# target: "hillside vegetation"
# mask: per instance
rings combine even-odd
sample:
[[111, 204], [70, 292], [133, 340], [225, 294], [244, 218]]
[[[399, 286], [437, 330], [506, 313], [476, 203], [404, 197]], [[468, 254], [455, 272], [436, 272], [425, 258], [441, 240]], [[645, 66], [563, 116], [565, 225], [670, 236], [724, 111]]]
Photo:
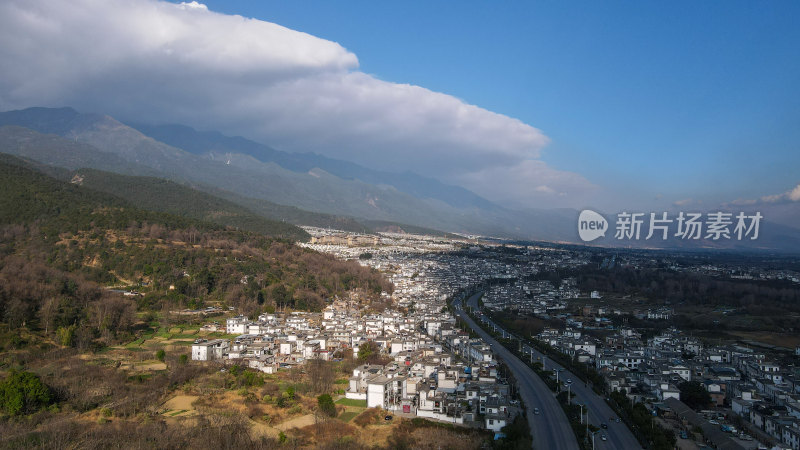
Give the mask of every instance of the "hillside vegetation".
[[[253, 232], [232, 229], [186, 217], [136, 208], [120, 198], [84, 187], [60, 181], [28, 168], [0, 162], [0, 246], [0, 310], [4, 311], [1, 322], [10, 333], [21, 327], [43, 333], [71, 345], [103, 345], [127, 339], [135, 332], [136, 312], [156, 312], [166, 309], [197, 308], [209, 305], [238, 307], [239, 311], [250, 314], [282, 308], [320, 310], [329, 298], [355, 290], [375, 299], [392, 287], [378, 273], [353, 262], [346, 262]], [[139, 290], [141, 295], [125, 297], [102, 287], [110, 286]]]
[[[406, 440], [419, 434], [415, 427], [400, 429], [401, 421], [386, 425], [380, 416], [357, 427], [335, 417], [337, 406], [315, 419], [320, 399], [334, 394], [334, 379], [348, 376], [358, 361], [341, 353], [342, 363], [318, 361], [306, 370], [295, 369], [268, 376], [235, 364], [224, 371], [212, 365], [191, 362], [186, 344], [198, 337], [212, 338], [172, 311], [212, 305], [253, 316], [263, 311], [320, 310], [333, 296], [346, 296], [366, 302], [377, 301], [393, 287], [374, 270], [308, 250], [287, 241], [213, 221], [220, 210], [232, 217], [252, 219], [244, 209], [233, 208], [225, 201], [167, 182], [81, 170], [81, 183], [70, 183], [38, 171], [38, 167], [57, 177], [73, 179], [75, 174], [0, 155], [0, 297], [0, 448], [326, 448], [335, 448], [342, 441], [350, 448], [392, 447], [396, 434]], [[474, 432], [468, 437], [453, 433], [442, 440], [484, 438]]]
[[299, 227], [285, 222], [270, 220], [255, 214], [242, 206], [198, 190], [159, 178], [129, 176], [89, 169], [81, 169], [75, 172], [71, 180], [83, 186], [120, 197], [139, 208], [193, 218], [221, 225], [295, 241], [307, 241], [310, 236]]
[[[164, 172], [127, 161], [115, 153], [102, 151], [83, 141], [68, 139], [55, 134], [45, 134], [19, 126], [0, 126], [0, 151], [24, 159], [28, 165], [60, 179], [70, 180], [76, 170], [86, 171], [90, 168], [105, 172], [102, 180], [88, 180], [96, 184], [95, 188], [124, 197], [137, 206], [147, 208], [159, 202], [151, 202], [149, 206], [136, 204], [137, 200], [158, 200], [134, 192], [133, 198], [126, 197], [127, 193], [113, 186], [109, 192], [107, 177], [117, 174], [132, 176], [128, 182], [121, 178], [115, 179], [126, 184], [133, 182], [139, 192], [143, 189], [140, 176], [152, 181], [157, 176], [162, 184], [171, 179], [173, 185], [189, 189], [186, 177], [176, 176], [173, 171]], [[300, 229], [288, 229], [284, 223], [303, 225], [357, 232], [370, 232], [369, 228], [350, 217], [313, 212], [261, 199], [252, 198], [202, 183], [191, 183], [192, 190], [206, 193], [216, 199], [214, 207], [226, 201], [225, 210], [232, 211], [232, 205], [240, 210], [244, 208], [255, 215], [272, 222], [272, 225], [257, 224], [252, 228], [243, 228], [251, 231], [275, 233], [288, 239], [306, 240], [308, 236]], [[242, 218], [238, 212], [233, 219], [242, 219], [227, 223], [215, 221], [224, 225], [247, 227], [255, 224], [251, 218]], [[16, 164], [21, 161], [0, 154], [0, 160]], [[217, 219], [224, 219], [228, 216], [218, 214]], [[195, 214], [195, 218], [208, 219]], [[48, 165], [37, 162], [46, 161]], [[177, 214], [186, 214], [178, 210]]]

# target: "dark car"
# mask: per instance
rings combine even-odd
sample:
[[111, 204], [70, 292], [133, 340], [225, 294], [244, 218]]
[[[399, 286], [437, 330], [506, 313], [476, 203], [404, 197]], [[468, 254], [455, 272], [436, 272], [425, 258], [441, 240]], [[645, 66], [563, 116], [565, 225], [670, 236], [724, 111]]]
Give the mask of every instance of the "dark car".
[[389, 415], [387, 415], [386, 417], [385, 415], [385, 420], [388, 421], [393, 419], [393, 416]]
[[602, 423], [601, 426], [601, 428], [606, 429], [608, 429], [608, 425], [606, 423]]

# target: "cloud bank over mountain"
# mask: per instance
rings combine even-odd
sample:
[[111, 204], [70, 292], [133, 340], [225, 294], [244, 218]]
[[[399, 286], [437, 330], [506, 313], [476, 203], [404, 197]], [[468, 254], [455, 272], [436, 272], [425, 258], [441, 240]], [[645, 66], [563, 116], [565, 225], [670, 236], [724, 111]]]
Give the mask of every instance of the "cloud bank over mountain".
[[758, 199], [738, 199], [728, 204], [730, 205], [753, 205], [776, 204], [795, 203], [800, 201], [800, 183], [798, 185], [783, 193], [763, 196]]
[[269, 22], [213, 12], [197, 2], [177, 4], [146, 0], [79, 0], [68, 2], [49, 2], [42, 0], [11, 0], [0, 5], [0, 110], [34, 106], [73, 106], [87, 112], [103, 111], [124, 119], [154, 123], [179, 122], [254, 138], [286, 151], [314, 152], [386, 170], [409, 170], [463, 185], [491, 199], [518, 206], [572, 206], [583, 201], [595, 186], [579, 174], [552, 169], [539, 159], [548, 139], [541, 131], [521, 121], [471, 105], [459, 99], [418, 86], [388, 82], [359, 71], [358, 57], [341, 45]]
[[581, 202], [589, 202], [601, 189], [579, 175], [571, 172], [561, 171], [552, 168], [540, 160], [527, 160], [510, 167], [498, 166], [490, 167], [480, 170], [463, 174], [457, 177], [461, 184], [469, 186], [475, 186], [476, 193], [483, 196], [517, 208], [525, 208], [529, 205], [538, 205], [547, 207], [572, 206]]

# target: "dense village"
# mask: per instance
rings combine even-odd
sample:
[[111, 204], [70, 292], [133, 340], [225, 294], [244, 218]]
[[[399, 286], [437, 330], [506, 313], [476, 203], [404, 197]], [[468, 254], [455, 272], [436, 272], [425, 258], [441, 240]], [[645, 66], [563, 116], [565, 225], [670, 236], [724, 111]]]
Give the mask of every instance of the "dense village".
[[[388, 276], [395, 286], [389, 308], [381, 312], [368, 312], [353, 298], [336, 298], [320, 313], [301, 312], [262, 314], [256, 320], [241, 316], [228, 318], [224, 324], [207, 324], [207, 329], [227, 332], [232, 338], [196, 342], [192, 347], [192, 360], [245, 361], [251, 367], [267, 373], [300, 365], [311, 359], [333, 360], [357, 354], [364, 345], [373, 345], [392, 360], [386, 365], [363, 365], [354, 369], [344, 397], [366, 401], [367, 407], [379, 407], [394, 414], [423, 417], [498, 432], [523, 411], [488, 344], [459, 328], [455, 317], [449, 312], [447, 302], [457, 291], [483, 289], [482, 303], [487, 313], [506, 311], [528, 314], [562, 326], [548, 326], [532, 337], [578, 364], [588, 364], [602, 376], [609, 392], [624, 392], [631, 402], [645, 402], [655, 415], [666, 418], [681, 415], [683, 426], [675, 427], [675, 434], [685, 439], [690, 428], [701, 428], [708, 442], [725, 437], [741, 448], [756, 448], [761, 445], [800, 449], [800, 384], [796, 365], [771, 346], [722, 343], [715, 345], [668, 325], [653, 336], [645, 336], [635, 328], [615, 319], [624, 314], [642, 320], [668, 322], [674, 310], [668, 306], [624, 310], [602, 302], [603, 291], [580, 292], [573, 277], [562, 279], [557, 288], [550, 281], [535, 279], [537, 272], [580, 266], [589, 262], [589, 254], [576, 250], [529, 246], [507, 253], [505, 244], [477, 243], [473, 239], [384, 233], [374, 236], [355, 235], [308, 228], [314, 239], [306, 246], [376, 268]], [[682, 408], [680, 384], [691, 381], [702, 383], [713, 403], [697, 414]], [[796, 281], [796, 273], [743, 274], [738, 268], [702, 266], [699, 270], [736, 276], [775, 277]], [[601, 264], [615, 265], [613, 258]]]
[[[410, 242], [405, 237], [388, 235], [385, 239], [396, 244], [371, 249], [370, 259], [362, 261], [377, 268], [391, 271], [394, 287], [393, 309], [367, 315], [354, 299], [336, 299], [321, 313], [301, 312], [262, 314], [255, 321], [243, 316], [230, 317], [223, 323], [209, 323], [204, 328], [208, 331], [223, 331], [235, 337], [231, 339], [199, 340], [192, 345], [192, 359], [200, 361], [245, 361], [249, 367], [268, 373], [300, 365], [311, 359], [334, 360], [348, 354], [356, 356], [364, 345], [376, 345], [379, 351], [391, 357], [392, 361], [385, 365], [361, 365], [354, 370], [345, 394], [345, 398], [366, 401], [367, 407], [378, 407], [399, 415], [423, 417], [455, 424], [478, 427], [498, 432], [521, 412], [520, 403], [512, 398], [512, 389], [499, 371], [498, 362], [487, 345], [456, 326], [456, 320], [447, 310], [446, 300], [454, 291], [481, 281], [483, 265], [470, 265], [473, 271], [452, 272], [440, 270], [443, 263], [441, 252], [456, 250], [454, 243], [421, 237]], [[342, 250], [342, 258], [353, 259], [363, 255], [365, 248], [353, 244], [375, 244], [375, 239], [355, 239], [318, 238], [310, 245], [319, 250]], [[506, 267], [500, 265], [492, 269], [506, 271]]]

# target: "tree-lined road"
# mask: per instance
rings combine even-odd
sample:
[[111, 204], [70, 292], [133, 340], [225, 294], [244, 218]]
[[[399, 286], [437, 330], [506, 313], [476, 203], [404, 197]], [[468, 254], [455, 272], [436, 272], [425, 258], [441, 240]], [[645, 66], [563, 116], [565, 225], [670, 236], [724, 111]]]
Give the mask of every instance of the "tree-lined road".
[[[601, 396], [597, 395], [590, 387], [586, 385], [578, 378], [561, 366], [547, 359], [546, 364], [548, 370], [560, 370], [559, 379], [562, 383], [566, 380], [574, 380], [569, 389], [575, 395], [572, 399], [572, 403], [585, 405], [583, 409], [585, 415], [588, 409], [588, 419], [590, 424], [599, 427], [604, 423], [608, 424], [608, 429], [601, 429], [596, 438], [596, 449], [640, 449], [641, 445], [627, 426], [623, 422], [616, 423], [617, 415]], [[534, 360], [541, 360], [545, 355], [527, 345], [523, 345], [523, 352], [527, 354], [533, 353]], [[600, 436], [605, 435], [608, 441], [601, 441]]]
[[[570, 450], [579, 448], [577, 441], [567, 418], [563, 410], [545, 383], [535, 374], [533, 370], [492, 337], [479, 326], [463, 311], [461, 302], [454, 302], [454, 307], [457, 315], [463, 320], [489, 345], [494, 353], [499, 356], [513, 373], [517, 381], [520, 395], [527, 409], [527, 418], [533, 438], [533, 448], [544, 450]], [[480, 294], [476, 294], [467, 301], [476, 301]], [[534, 408], [539, 408], [540, 414], [534, 414]]]
[[[588, 409], [588, 422], [598, 428], [605, 422], [609, 429], [602, 429], [596, 434], [595, 449], [640, 449], [641, 445], [630, 430], [623, 422], [616, 423], [617, 416], [604, 399], [587, 386], [577, 377], [559, 365], [546, 358], [543, 354], [526, 344], [523, 344], [522, 353], [532, 355], [533, 360], [546, 361], [547, 370], [560, 370], [559, 380], [562, 384], [568, 380], [572, 380], [570, 388], [574, 395], [572, 402], [584, 405], [584, 415]], [[526, 370], [512, 369], [518, 380], [522, 377], [530, 377], [539, 382], [530, 382], [530, 386], [534, 389], [532, 400], [554, 405], [560, 415], [545, 423], [530, 424], [532, 432], [544, 432], [547, 439], [559, 430], [567, 430], [571, 443], [577, 446], [574, 434], [563, 411], [550, 390], [532, 369], [512, 354], [484, 331], [462, 310], [460, 302], [455, 302], [457, 314], [486, 340], [491, 339], [494, 344], [491, 349], [500, 346], [506, 353], [497, 353], [507, 362], [509, 355]], [[468, 298], [467, 304], [474, 312], [479, 310], [478, 302], [481, 292]], [[574, 448], [572, 447], [550, 447], [548, 441], [538, 443], [534, 435], [535, 448]], [[530, 415], [534, 407], [538, 406], [544, 415], [546, 411], [536, 404], [529, 404], [527, 398], [523, 397]], [[486, 322], [499, 330], [503, 330], [486, 317]], [[563, 424], [549, 423], [554, 421], [563, 421]], [[600, 440], [603, 435], [607, 437], [606, 441]], [[533, 416], [535, 421], [540, 416]], [[548, 402], [543, 401], [546, 396]], [[528, 422], [531, 423], [531, 415]]]

